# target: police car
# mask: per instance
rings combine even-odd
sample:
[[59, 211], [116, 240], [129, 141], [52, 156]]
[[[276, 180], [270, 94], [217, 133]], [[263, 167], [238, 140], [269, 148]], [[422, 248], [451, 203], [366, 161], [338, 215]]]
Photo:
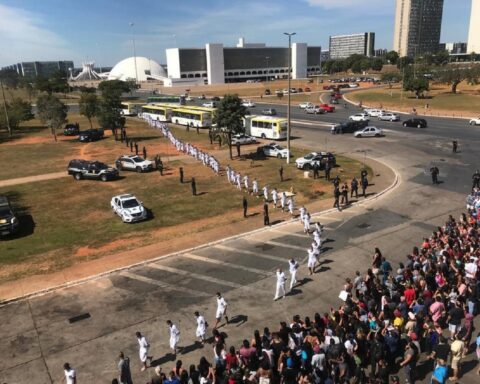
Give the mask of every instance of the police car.
[[122, 155], [115, 161], [115, 165], [118, 170], [127, 170], [139, 172], [147, 172], [153, 170], [153, 162], [149, 160], [144, 159], [143, 157], [136, 155]]
[[143, 205], [134, 195], [128, 194], [114, 196], [111, 200], [111, 207], [114, 213], [120, 217], [124, 223], [130, 223], [147, 219], [147, 211]]

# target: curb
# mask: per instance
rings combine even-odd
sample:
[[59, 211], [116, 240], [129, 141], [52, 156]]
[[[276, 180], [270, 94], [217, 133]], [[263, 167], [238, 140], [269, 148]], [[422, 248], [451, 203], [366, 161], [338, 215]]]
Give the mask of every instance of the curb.
[[[15, 303], [20, 301], [43, 296], [53, 291], [59, 290], [72, 287], [110, 275], [118, 272], [125, 271], [159, 261], [168, 258], [202, 249], [233, 240], [265, 232], [273, 228], [279, 228], [299, 221], [299, 218], [293, 218], [272, 226], [259, 228], [248, 232], [234, 235], [214, 241], [178, 251], [147, 260], [116, 268], [94, 275], [77, 280], [53, 286], [45, 289], [11, 298], [6, 300], [0, 301], [0, 307]], [[364, 200], [355, 202], [348, 207], [362, 206], [363, 204], [372, 202], [387, 194], [398, 186], [400, 179], [400, 175], [392, 168], [380, 160], [376, 159], [374, 160], [389, 168], [395, 175], [393, 182], [386, 188], [374, 195]], [[327, 215], [336, 212], [340, 212], [335, 208], [331, 208], [326, 210], [312, 213], [312, 217], [317, 217], [321, 215]]]

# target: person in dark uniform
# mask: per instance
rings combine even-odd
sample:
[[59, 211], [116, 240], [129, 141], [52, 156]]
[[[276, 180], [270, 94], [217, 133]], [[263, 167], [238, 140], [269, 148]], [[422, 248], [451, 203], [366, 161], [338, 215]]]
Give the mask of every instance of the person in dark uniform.
[[358, 180], [354, 177], [351, 182], [351, 185], [350, 198], [352, 198], [354, 193], [355, 193], [355, 198], [358, 199]]
[[339, 185], [341, 180], [338, 175], [333, 179], [333, 184], [335, 188], [339, 188]]
[[192, 177], [191, 182], [192, 195], [195, 196], [196, 196], [197, 191], [196, 190], [196, 182], [194, 177]]
[[280, 166], [279, 173], [281, 183], [282, 181], [283, 183], [283, 173], [284, 171], [283, 166]]
[[265, 226], [269, 226], [270, 224], [269, 219], [269, 215], [268, 202], [266, 200], [264, 201], [263, 210], [264, 224]]
[[242, 200], [243, 210], [243, 215], [245, 219], [247, 216], [248, 202], [245, 196], [243, 196], [243, 202]]
[[158, 157], [158, 161], [157, 168], [161, 176], [163, 176], [163, 172], [164, 168], [163, 162], [159, 156]]
[[361, 180], [362, 180], [368, 176], [368, 173], [366, 169], [364, 167], [361, 171]]
[[341, 204], [349, 205], [348, 204], [348, 187], [347, 182], [344, 182], [344, 183], [341, 189]]
[[472, 176], [472, 189], [475, 188], [480, 188], [480, 170], [479, 172], [478, 168]]
[[199, 129], [201, 128], [197, 125], [196, 128], [196, 132], [198, 136], [200, 133]]
[[364, 199], [366, 196], [366, 190], [368, 186], [368, 179], [365, 177], [361, 180], [362, 192]]
[[144, 145], [142, 150], [143, 154], [143, 157], [146, 161], [147, 157], [147, 151], [145, 146]]
[[313, 169], [313, 178], [316, 179], [319, 177], [319, 169], [320, 167], [318, 162], [314, 162]]
[[138, 144], [136, 141], [134, 145], [135, 147], [135, 154], [138, 155], [139, 149]]
[[134, 141], [130, 140], [130, 151], [133, 152], [133, 142]]
[[340, 190], [337, 185], [334, 189], [334, 203], [333, 207], [335, 208], [335, 207], [339, 210], [341, 210], [339, 202], [340, 196]]
[[241, 143], [237, 141], [236, 146], [237, 153], [237, 157], [240, 157], [241, 155], [240, 144]]
[[180, 167], [179, 169], [180, 183], [183, 183], [184, 181], [184, 174], [183, 167]]
[[129, 146], [129, 140], [127, 136], [125, 134], [125, 142], [127, 149]]
[[331, 162], [328, 159], [325, 166], [325, 179], [328, 181], [330, 181]]
[[189, 132], [191, 123], [188, 123], [186, 126], [186, 131]]
[[453, 140], [452, 143], [452, 151], [453, 153], [457, 153], [458, 147], [458, 142], [457, 140]]
[[435, 166], [434, 166], [430, 168], [430, 171], [432, 180], [432, 184], [436, 184], [440, 183], [438, 181], [439, 169]]

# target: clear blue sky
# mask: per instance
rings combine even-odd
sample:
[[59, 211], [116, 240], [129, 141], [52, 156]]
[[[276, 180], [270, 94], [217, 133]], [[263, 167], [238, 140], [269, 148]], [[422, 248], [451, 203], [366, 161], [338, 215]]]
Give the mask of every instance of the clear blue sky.
[[[135, 34], [137, 55], [147, 56], [160, 62], [165, 63], [165, 48], [177, 46], [184, 47], [199, 47], [208, 42], [221, 42], [225, 45], [235, 45], [239, 37], [244, 36], [248, 42], [262, 42], [274, 46], [286, 45], [287, 41], [282, 32], [297, 31], [294, 41], [323, 46], [328, 50], [328, 37], [332, 35], [372, 31], [376, 33], [376, 48], [392, 49], [394, 10], [395, 0], [0, 0], [0, 66], [27, 60], [46, 60], [73, 59], [78, 68], [82, 61], [93, 60], [99, 65], [113, 65], [120, 60], [132, 55], [132, 33]], [[445, 0], [442, 34], [442, 42], [467, 41], [471, 0]]]

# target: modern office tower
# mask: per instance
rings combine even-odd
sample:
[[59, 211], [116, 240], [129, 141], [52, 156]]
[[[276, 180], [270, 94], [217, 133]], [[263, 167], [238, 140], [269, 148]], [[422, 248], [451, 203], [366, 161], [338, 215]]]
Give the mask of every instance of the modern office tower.
[[341, 59], [346, 58], [353, 54], [365, 55], [365, 56], [369, 57], [374, 55], [375, 33], [371, 32], [365, 32], [367, 33], [332, 36], [330, 36], [329, 49], [330, 55], [330, 59]]

